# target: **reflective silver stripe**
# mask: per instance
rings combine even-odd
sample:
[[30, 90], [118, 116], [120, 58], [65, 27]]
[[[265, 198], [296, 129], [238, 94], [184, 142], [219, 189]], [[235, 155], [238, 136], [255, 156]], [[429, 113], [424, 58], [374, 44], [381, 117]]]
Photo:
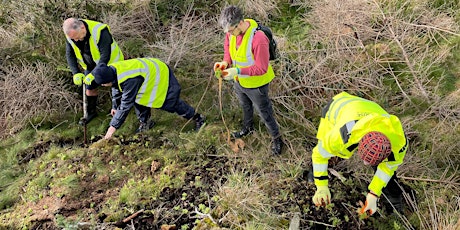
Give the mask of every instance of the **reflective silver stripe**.
[[[115, 50], [117, 46], [116, 42], [114, 40], [111, 46], [111, 56], [112, 54]], [[120, 52], [117, 52], [117, 56], [115, 58], [112, 62], [116, 62], [119, 61], [120, 57]]]
[[323, 158], [330, 158], [334, 156], [335, 155], [333, 155], [323, 148], [322, 143], [322, 141], [319, 141], [318, 144], [318, 148], [319, 152]]
[[[93, 45], [94, 43], [97, 47], [97, 36], [94, 35], [96, 35], [99, 28], [105, 25], [101, 23], [97, 24], [96, 27], [95, 25], [91, 31], [91, 36], [93, 41]], [[95, 60], [94, 60], [96, 64], [97, 65], [99, 61], [99, 59]]]
[[[66, 38], [69, 43], [72, 47], [72, 48], [74, 51], [75, 53], [75, 51], [74, 47], [76, 46], [72, 40], [71, 38], [70, 40], [70, 38], [66, 36]], [[81, 58], [77, 58], [77, 59], [79, 62], [84, 64], [83, 59]], [[77, 56], [76, 53], [75, 56]], [[80, 56], [82, 56], [81, 54]]]
[[346, 105], [354, 101], [358, 101], [362, 99], [357, 98], [353, 98], [351, 99], [350, 99], [341, 103], [337, 109], [335, 111], [334, 117], [334, 121], [335, 121], [337, 117], [340, 110]]
[[333, 108], [334, 110], [334, 106], [338, 103], [339, 103], [339, 101], [347, 99], [348, 98], [343, 98], [345, 97], [334, 100], [333, 101], [330, 106], [328, 112], [328, 120], [331, 120], [331, 114]]
[[386, 165], [390, 170], [395, 171], [400, 164], [401, 163], [395, 163], [385, 162]]
[[128, 70], [121, 73], [117, 75], [117, 78], [119, 82], [123, 82], [123, 78], [124, 78], [133, 74], [141, 73], [145, 73], [147, 76], [149, 73], [148, 67], [144, 62], [144, 68], [142, 69], [138, 69]]
[[241, 78], [248, 78], [251, 76], [249, 75], [242, 75], [238, 74], [238, 77]]
[[350, 121], [345, 124], [346, 126], [347, 131], [348, 133], [346, 134], [351, 134], [351, 131], [354, 126], [356, 123], [356, 121], [354, 120], [352, 121]]
[[251, 31], [250, 37], [249, 38], [248, 43], [246, 46], [246, 62], [242, 62], [234, 61], [234, 64], [241, 66], [250, 66], [254, 65], [255, 62], [253, 58], [252, 51], [252, 43], [256, 28], [253, 28]]
[[[146, 60], [148, 61], [155, 66], [155, 71], [156, 73], [154, 86], [150, 95], [149, 101], [147, 105], [145, 106], [150, 107], [152, 107], [152, 105], [156, 97], [158, 90], [159, 83], [160, 79], [160, 69], [158, 65], [153, 59], [149, 58], [145, 58], [144, 60], [142, 59], [137, 59], [140, 61], [148, 68], [148, 64], [143, 61]], [[140, 101], [143, 95], [146, 91], [146, 87], [148, 86], [151, 72], [149, 70], [145, 78], [144, 83], [141, 87], [137, 96], [136, 100]]]
[[391, 178], [391, 177], [381, 170], [379, 169], [378, 168], [375, 174], [375, 176], [376, 176], [387, 184], [388, 182]]
[[316, 172], [327, 172], [328, 164], [313, 164], [313, 171]]

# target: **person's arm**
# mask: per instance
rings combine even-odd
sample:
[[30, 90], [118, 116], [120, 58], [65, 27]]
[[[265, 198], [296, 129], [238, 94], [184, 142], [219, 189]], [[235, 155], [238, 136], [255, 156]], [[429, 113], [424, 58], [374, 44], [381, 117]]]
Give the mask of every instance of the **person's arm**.
[[110, 123], [110, 126], [116, 128], [114, 129], [119, 129], [124, 122], [135, 102], [135, 101], [138, 91], [142, 85], [143, 81], [143, 77], [135, 77], [137, 78], [132, 78], [123, 82], [121, 86], [123, 90], [122, 93], [121, 102], [117, 109], [117, 110]]
[[121, 103], [122, 93], [118, 88], [118, 85], [115, 85], [111, 87], [112, 95], [112, 109], [117, 110]]
[[108, 28], [106, 28], [101, 31], [100, 39], [99, 40], [98, 47], [100, 54], [100, 58], [99, 63], [102, 63], [109, 64], [111, 53], [112, 36], [109, 31]]
[[378, 196], [381, 196], [382, 190], [386, 186], [393, 175], [398, 168], [403, 162], [403, 159], [407, 150], [407, 138], [406, 143], [402, 150], [398, 153], [392, 153], [388, 159], [388, 161], [384, 161], [379, 164], [375, 173], [368, 187], [369, 190]]
[[76, 56], [72, 47], [68, 41], [66, 41], [66, 56], [67, 62], [71, 71], [73, 75], [81, 72], [78, 66], [78, 64]]
[[232, 59], [230, 55], [229, 49], [230, 37], [230, 33], [226, 33], [225, 37], [224, 46], [224, 56], [223, 61], [227, 62], [228, 63], [228, 67], [230, 67], [232, 63]]
[[257, 76], [262, 75], [266, 73], [268, 69], [269, 63], [269, 56], [270, 58], [269, 49], [269, 40], [262, 31], [257, 31], [254, 35], [252, 45], [252, 50], [255, 62], [252, 66], [244, 68], [240, 68], [240, 75]]

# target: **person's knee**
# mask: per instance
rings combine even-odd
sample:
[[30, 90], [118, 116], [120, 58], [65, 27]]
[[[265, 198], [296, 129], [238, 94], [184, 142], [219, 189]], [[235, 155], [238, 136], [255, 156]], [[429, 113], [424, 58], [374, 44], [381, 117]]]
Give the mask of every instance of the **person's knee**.
[[86, 95], [89, 96], [98, 96], [98, 92], [97, 89], [87, 89], [86, 91]]

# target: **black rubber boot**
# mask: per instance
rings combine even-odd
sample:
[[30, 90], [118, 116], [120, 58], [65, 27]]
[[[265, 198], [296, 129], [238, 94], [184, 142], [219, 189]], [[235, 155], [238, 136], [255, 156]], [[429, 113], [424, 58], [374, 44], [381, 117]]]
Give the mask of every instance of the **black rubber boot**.
[[281, 137], [278, 137], [273, 140], [271, 150], [272, 150], [272, 154], [276, 155], [280, 155], [282, 152], [282, 148], [283, 150], [284, 143]]
[[[98, 96], [87, 96], [87, 105], [86, 112], [87, 110], [86, 124], [88, 124], [91, 120], [97, 116], [97, 100]], [[84, 120], [85, 121], [84, 117], [80, 119], [79, 123], [80, 125], [84, 125], [85, 124]]]
[[204, 115], [196, 113], [193, 118], [195, 121], [195, 131], [199, 131], [204, 124], [205, 124], [206, 118]]
[[140, 125], [139, 128], [134, 132], [138, 133], [146, 131], [152, 128], [153, 128], [154, 124], [155, 124], [153, 120], [148, 120], [147, 123], [141, 122], [140, 121]]
[[241, 138], [245, 136], [249, 135], [253, 133], [254, 129], [253, 127], [243, 127], [242, 130], [235, 132], [232, 133], [232, 137], [235, 138]]

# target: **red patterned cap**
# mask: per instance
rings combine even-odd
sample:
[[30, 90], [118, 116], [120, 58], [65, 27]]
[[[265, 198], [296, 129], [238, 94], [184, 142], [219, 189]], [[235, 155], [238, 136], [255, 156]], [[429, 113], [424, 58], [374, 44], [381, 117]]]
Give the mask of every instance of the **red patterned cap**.
[[388, 138], [383, 134], [379, 132], [370, 132], [363, 136], [358, 145], [357, 152], [361, 159], [366, 162], [373, 166], [375, 166], [379, 164], [391, 154], [391, 144]]

